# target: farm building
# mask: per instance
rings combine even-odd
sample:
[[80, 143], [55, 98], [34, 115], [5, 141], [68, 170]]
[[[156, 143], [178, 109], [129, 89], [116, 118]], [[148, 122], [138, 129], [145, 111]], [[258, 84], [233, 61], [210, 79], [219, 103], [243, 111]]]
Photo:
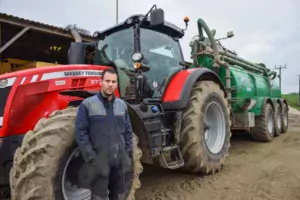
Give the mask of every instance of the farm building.
[[[58, 27], [10, 15], [4, 13], [0, 13], [0, 74], [36, 67], [39, 67], [56, 64], [67, 64], [67, 55], [70, 42], [75, 40], [68, 26], [66, 28]], [[92, 36], [79, 29], [78, 29], [83, 42], [91, 42], [96, 40]]]

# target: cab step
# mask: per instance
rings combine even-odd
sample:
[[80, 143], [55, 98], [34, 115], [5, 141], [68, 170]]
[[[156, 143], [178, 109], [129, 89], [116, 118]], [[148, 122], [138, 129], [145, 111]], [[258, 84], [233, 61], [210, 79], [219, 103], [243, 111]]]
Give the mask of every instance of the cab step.
[[180, 168], [184, 166], [184, 161], [180, 150], [178, 146], [179, 145], [172, 145], [174, 146], [163, 147], [159, 158], [161, 166], [165, 168], [171, 169], [175, 169]]

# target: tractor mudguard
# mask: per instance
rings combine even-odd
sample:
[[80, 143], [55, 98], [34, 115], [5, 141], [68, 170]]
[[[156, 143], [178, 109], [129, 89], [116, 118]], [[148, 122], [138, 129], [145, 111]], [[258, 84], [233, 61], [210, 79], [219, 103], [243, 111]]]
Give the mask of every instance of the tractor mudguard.
[[225, 93], [225, 98], [227, 95], [227, 93], [224, 85], [219, 77], [216, 73], [209, 69], [205, 68], [192, 68], [194, 69], [183, 70], [178, 72], [170, 81], [165, 91], [163, 98], [163, 105], [164, 109], [182, 109], [186, 107], [188, 103], [191, 91], [196, 82], [200, 80], [211, 80], [217, 83]]

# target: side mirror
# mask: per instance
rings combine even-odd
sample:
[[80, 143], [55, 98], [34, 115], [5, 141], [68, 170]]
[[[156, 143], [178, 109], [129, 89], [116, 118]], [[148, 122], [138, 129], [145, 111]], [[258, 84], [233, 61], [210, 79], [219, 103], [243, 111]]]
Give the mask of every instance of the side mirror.
[[159, 9], [152, 10], [150, 16], [150, 24], [154, 26], [157, 25], [165, 24], [164, 23], [164, 11], [162, 9], [158, 8]]
[[96, 45], [92, 43], [88, 43], [72, 42], [70, 45], [70, 47], [68, 53], [68, 60], [69, 64], [85, 64], [85, 56], [87, 51], [91, 49], [89, 48], [95, 49], [96, 47]]
[[230, 38], [234, 36], [234, 35], [233, 31], [229, 31], [228, 33], [227, 31], [227, 37]]

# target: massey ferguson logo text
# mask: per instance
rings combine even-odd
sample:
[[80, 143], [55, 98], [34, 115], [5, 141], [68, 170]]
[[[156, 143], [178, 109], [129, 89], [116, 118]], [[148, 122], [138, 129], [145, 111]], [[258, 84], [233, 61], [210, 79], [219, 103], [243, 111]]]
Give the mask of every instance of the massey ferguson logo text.
[[63, 75], [68, 76], [100, 76], [102, 75], [102, 71], [67, 71], [63, 73], [65, 74]]

